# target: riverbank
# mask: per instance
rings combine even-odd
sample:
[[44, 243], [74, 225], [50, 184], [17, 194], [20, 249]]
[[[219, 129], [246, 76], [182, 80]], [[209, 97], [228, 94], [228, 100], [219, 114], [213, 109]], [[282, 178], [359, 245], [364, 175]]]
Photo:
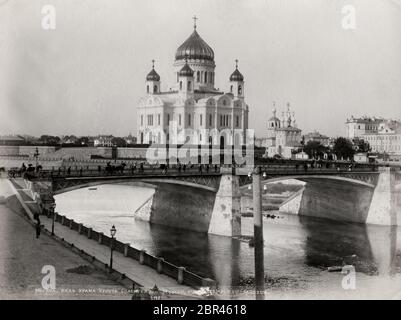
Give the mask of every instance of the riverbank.
[[[57, 280], [61, 279], [61, 286], [58, 281], [58, 289], [51, 294], [41, 291], [41, 281], [37, 282], [37, 286], [30, 284], [27, 290], [16, 290], [20, 287], [17, 280], [24, 281], [31, 278], [34, 284], [37, 279], [31, 274], [21, 275], [13, 278], [7, 282], [8, 272], [4, 275], [2, 283], [10, 283], [0, 288], [3, 298], [50, 299], [98, 299], [103, 297], [117, 299], [129, 299], [132, 295], [132, 287], [124, 286], [110, 279], [111, 277], [104, 269], [98, 268], [99, 264], [90, 263], [78, 255], [77, 259], [82, 262], [80, 264], [70, 265], [71, 255], [83, 252], [89, 257], [96, 257], [96, 261], [102, 261], [102, 267], [107, 264], [111, 251], [106, 247], [94, 243], [87, 243], [88, 239], [80, 236], [68, 229], [61, 226], [56, 226], [56, 237], [51, 237], [43, 231], [39, 239], [35, 238], [35, 230], [32, 226], [20, 201], [25, 201], [21, 196], [22, 188], [13, 190], [12, 185], [4, 179], [0, 179], [0, 194], [6, 197], [7, 208], [4, 204], [0, 206], [1, 217], [14, 218], [13, 215], [19, 218], [13, 225], [12, 230], [17, 230], [16, 239], [19, 239], [18, 245], [10, 244], [10, 248], [21, 247], [25, 249], [24, 244], [26, 240], [29, 244], [29, 255], [19, 255], [11, 259], [17, 263], [25, 270], [30, 270], [29, 266], [35, 264], [44, 265], [48, 264], [56, 266]], [[114, 270], [123, 269], [126, 277], [135, 278], [135, 282], [145, 289], [151, 289], [156, 283], [162, 291], [168, 285], [171, 291], [162, 295], [162, 299], [186, 299], [191, 295], [173, 294], [179, 291], [182, 292], [191, 288], [178, 285], [173, 279], [160, 275], [155, 271], [142, 265], [132, 266], [129, 258], [121, 257], [115, 251], [114, 264]], [[40, 260], [30, 261], [40, 255], [35, 254], [40, 247], [42, 255], [53, 257], [57, 262], [57, 267], [54, 261], [44, 262]], [[41, 215], [41, 222], [47, 230], [51, 230], [51, 220]], [[74, 273], [79, 274], [81, 280], [70, 283], [69, 281]], [[30, 235], [29, 242], [25, 237], [18, 236], [20, 228], [24, 228], [24, 235]], [[66, 243], [76, 243], [71, 249], [66, 247]], [[36, 243], [32, 239], [37, 240], [38, 248], [32, 248], [31, 245]], [[17, 183], [13, 181], [14, 188], [18, 187]], [[16, 192], [20, 195], [20, 199], [17, 199]], [[53, 247], [59, 249], [54, 253]], [[8, 225], [2, 222], [2, 226]], [[26, 256], [30, 257], [27, 262]], [[110, 288], [111, 284], [116, 287]], [[65, 259], [68, 255], [69, 261]], [[89, 280], [82, 276], [89, 277]], [[73, 253], [73, 249], [78, 252]], [[39, 276], [44, 276], [39, 272]], [[200, 298], [195, 296], [191, 298]]]
[[[24, 210], [4, 180], [0, 178], [0, 194], [7, 198], [7, 204], [0, 204], [0, 271], [0, 299], [131, 299], [131, 294], [124, 287], [109, 278], [105, 273], [98, 270], [91, 265], [84, 259], [64, 247], [45, 234], [43, 234], [37, 239], [35, 235], [35, 230], [25, 217]], [[46, 274], [41, 272], [46, 271], [46, 266], [54, 267], [56, 289], [45, 292], [42, 286], [42, 281]], [[84, 267], [86, 271], [85, 273], [76, 272]]]

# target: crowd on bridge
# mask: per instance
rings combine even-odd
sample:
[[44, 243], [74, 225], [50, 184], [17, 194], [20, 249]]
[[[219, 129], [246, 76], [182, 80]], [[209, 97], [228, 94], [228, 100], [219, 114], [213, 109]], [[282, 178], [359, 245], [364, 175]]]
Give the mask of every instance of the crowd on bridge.
[[[170, 163], [149, 163], [145, 161], [125, 161], [117, 162], [115, 159], [113, 164], [110, 160], [104, 166], [99, 165], [90, 168], [90, 166], [63, 166], [50, 170], [44, 170], [38, 162], [35, 166], [31, 164], [27, 166], [23, 163], [20, 168], [13, 168], [8, 171], [9, 177], [14, 178], [17, 176], [23, 176], [27, 178], [33, 177], [56, 176], [73, 176], [98, 175], [132, 175], [150, 173], [166, 174], [171, 173], [197, 173], [201, 174], [216, 173], [220, 172], [221, 165], [217, 164], [182, 162], [178, 161], [174, 164]], [[301, 171], [306, 172], [320, 170], [352, 171], [364, 169], [364, 171], [369, 170], [373, 171], [377, 170], [377, 164], [362, 164], [354, 162], [319, 160], [310, 160], [304, 161], [296, 160], [268, 159], [255, 164], [262, 167], [266, 170], [280, 170]], [[242, 167], [237, 165], [232, 165], [235, 167]]]

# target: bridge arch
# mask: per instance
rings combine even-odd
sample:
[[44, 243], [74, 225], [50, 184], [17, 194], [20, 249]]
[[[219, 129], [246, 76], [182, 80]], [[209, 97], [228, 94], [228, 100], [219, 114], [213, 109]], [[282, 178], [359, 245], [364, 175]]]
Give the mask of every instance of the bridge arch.
[[307, 183], [311, 181], [312, 180], [320, 179], [327, 180], [334, 180], [349, 183], [355, 185], [363, 186], [366, 187], [374, 189], [375, 188], [375, 184], [373, 178], [372, 180], [368, 180], [368, 182], [352, 178], [342, 177], [344, 176], [324, 175], [290, 175], [286, 176], [283, 176], [271, 178], [264, 180], [263, 181], [263, 182], [272, 183], [280, 181], [290, 180], [293, 179], [302, 181]]

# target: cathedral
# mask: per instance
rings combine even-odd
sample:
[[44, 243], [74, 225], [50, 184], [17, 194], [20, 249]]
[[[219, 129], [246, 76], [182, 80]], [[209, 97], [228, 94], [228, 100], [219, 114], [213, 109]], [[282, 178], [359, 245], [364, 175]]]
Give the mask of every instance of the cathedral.
[[[215, 88], [215, 70], [214, 51], [201, 37], [197, 32], [196, 19], [194, 17], [194, 28], [192, 33], [186, 41], [180, 45], [176, 51], [173, 67], [176, 81], [168, 91], [161, 91], [161, 78], [155, 69], [154, 60], [151, 70], [146, 77], [145, 89], [147, 94], [140, 99], [137, 110], [138, 120], [137, 126], [138, 130], [137, 139], [138, 143], [148, 144], [181, 144], [185, 143], [194, 144], [243, 144], [245, 140], [245, 131], [248, 127], [248, 116], [249, 108], [244, 99], [244, 77], [238, 69], [238, 61], [237, 59], [235, 69], [229, 78], [228, 89], [226, 93]], [[174, 125], [176, 135], [170, 136], [171, 129]]]

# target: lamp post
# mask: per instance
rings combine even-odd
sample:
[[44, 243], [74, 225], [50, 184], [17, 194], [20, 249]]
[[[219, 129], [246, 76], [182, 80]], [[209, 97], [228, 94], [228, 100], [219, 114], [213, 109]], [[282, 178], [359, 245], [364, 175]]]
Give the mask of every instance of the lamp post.
[[38, 167], [38, 160], [39, 152], [37, 147], [36, 147], [34, 155], [35, 161], [35, 166]]
[[110, 249], [111, 247], [110, 264], [109, 273], [112, 273], [113, 261], [113, 256], [114, 242], [116, 231], [117, 231], [114, 224], [110, 230], [111, 238], [111, 242]]
[[51, 235], [54, 236], [54, 232], [55, 218], [55, 211], [56, 203], [54, 202], [52, 203], [50, 209], [51, 207], [52, 219], [52, 226]]
[[[254, 227], [254, 241], [255, 277], [255, 282], [256, 300], [264, 300], [264, 251], [263, 228], [262, 207], [261, 184], [261, 168], [256, 166], [252, 174], [253, 194], [253, 205]], [[264, 178], [266, 176], [263, 174]]]

